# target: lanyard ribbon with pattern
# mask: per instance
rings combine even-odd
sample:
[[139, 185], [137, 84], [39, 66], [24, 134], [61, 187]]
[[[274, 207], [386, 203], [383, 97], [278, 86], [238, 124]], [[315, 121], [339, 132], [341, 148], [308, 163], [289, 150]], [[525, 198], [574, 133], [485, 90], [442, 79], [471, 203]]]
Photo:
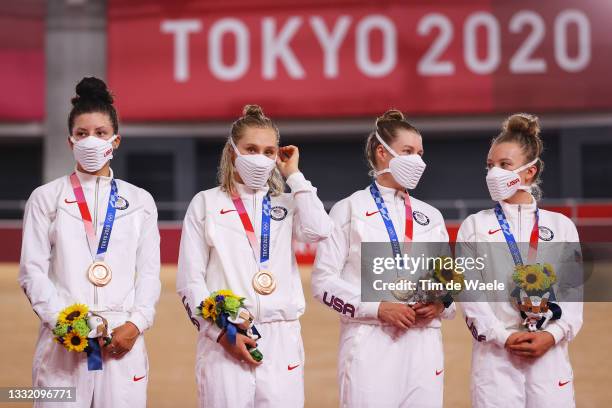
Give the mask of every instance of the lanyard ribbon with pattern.
[[[387, 208], [381, 193], [375, 182], [372, 182], [370, 188], [370, 192], [376, 204], [389, 236], [394, 256], [397, 258], [398, 254], [401, 258], [402, 253], [397, 234]], [[412, 210], [409, 196], [407, 192], [404, 197], [405, 211], [405, 233], [404, 242], [405, 248], [407, 250], [413, 238], [413, 223]]]
[[111, 189], [107, 206], [107, 210], [104, 222], [104, 226], [100, 238], [97, 251], [95, 249], [95, 244], [96, 236], [92, 220], [91, 214], [88, 208], [84, 193], [80, 182], [76, 173], [72, 173], [70, 179], [73, 190], [83, 222], [91, 254], [95, 261], [103, 261], [107, 250], [115, 219], [116, 209], [116, 203], [118, 195], [118, 188], [115, 180], [111, 178]]
[[261, 238], [260, 241], [260, 254], [258, 257], [257, 250], [258, 244], [254, 229], [243, 203], [239, 196], [234, 196], [231, 198], [242, 223], [249, 242], [259, 266], [260, 269], [267, 269], [270, 253], [270, 234], [271, 202], [269, 194], [266, 194], [263, 199], [262, 204]]
[[[521, 253], [514, 236], [511, 231], [510, 226], [507, 220], [500, 204], [498, 202], [495, 208], [495, 214], [505, 238], [515, 265], [523, 265]], [[535, 262], [537, 253], [539, 229], [539, 211], [536, 206], [535, 215], [535, 220], [530, 237], [528, 259], [528, 263], [531, 264]]]

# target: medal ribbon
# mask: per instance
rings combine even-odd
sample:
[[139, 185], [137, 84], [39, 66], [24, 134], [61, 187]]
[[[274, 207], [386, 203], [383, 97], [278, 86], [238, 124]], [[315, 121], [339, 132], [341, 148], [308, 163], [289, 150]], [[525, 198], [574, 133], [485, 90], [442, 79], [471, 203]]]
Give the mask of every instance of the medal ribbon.
[[[398, 237], [384, 200], [375, 182], [371, 182], [370, 191], [385, 225], [391, 244], [394, 256], [402, 255]], [[405, 211], [405, 230], [404, 243], [405, 249], [408, 249], [413, 239], [413, 223], [412, 210], [409, 196], [407, 192], [404, 197]]]
[[[515, 264], [516, 266], [523, 265], [521, 253], [514, 236], [511, 231], [510, 226], [507, 220], [500, 204], [498, 202], [494, 210], [498, 221], [506, 241]], [[528, 259], [528, 264], [533, 264], [536, 259], [538, 245], [539, 225], [539, 211], [536, 206], [534, 225], [530, 237]]]
[[74, 172], [70, 177], [72, 187], [84, 225], [85, 230], [92, 257], [95, 252], [95, 261], [103, 261], [108, 248], [113, 226], [115, 219], [116, 209], [115, 207], [118, 195], [118, 188], [115, 180], [111, 178], [111, 189], [108, 202], [106, 215], [102, 232], [100, 238], [97, 251], [94, 251], [96, 236], [90, 212], [88, 208], [83, 190], [77, 175]]
[[100, 346], [98, 342], [98, 338], [88, 338], [88, 344], [89, 348], [87, 351], [87, 355], [88, 371], [94, 371], [103, 369], [103, 365]]
[[[260, 244], [259, 246], [255, 235], [254, 228], [242, 201], [238, 195], [232, 197], [232, 200], [238, 214], [243, 225], [248, 240], [260, 269], [267, 269], [270, 253], [270, 234], [271, 212], [271, 202], [269, 194], [266, 194], [263, 199], [262, 204], [261, 233]], [[260, 248], [260, 253], [258, 257], [257, 250], [258, 245]]]

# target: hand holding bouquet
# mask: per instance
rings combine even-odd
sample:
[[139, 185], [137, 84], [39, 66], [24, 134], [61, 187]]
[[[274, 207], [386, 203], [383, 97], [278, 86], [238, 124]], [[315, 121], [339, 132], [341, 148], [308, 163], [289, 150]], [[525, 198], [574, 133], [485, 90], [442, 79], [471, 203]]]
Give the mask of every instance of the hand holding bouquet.
[[89, 370], [102, 370], [102, 362], [100, 348], [98, 341], [98, 337], [102, 337], [107, 345], [110, 343], [111, 338], [108, 334], [108, 325], [105, 319], [101, 316], [89, 311], [87, 306], [83, 304], [75, 304], [65, 308], [61, 311], [53, 331], [55, 341], [60, 344], [69, 351], [80, 352], [86, 352], [88, 356], [88, 366]]
[[[197, 314], [212, 322], [224, 331], [223, 335], [227, 335], [231, 344], [236, 344], [236, 334], [240, 333], [254, 340], [258, 340], [261, 336], [255, 327], [253, 321], [254, 319], [250, 312], [244, 307], [244, 298], [236, 295], [230, 290], [222, 290], [211, 293], [197, 308]], [[249, 352], [255, 361], [261, 361], [263, 357], [262, 353], [255, 347], [250, 347]]]

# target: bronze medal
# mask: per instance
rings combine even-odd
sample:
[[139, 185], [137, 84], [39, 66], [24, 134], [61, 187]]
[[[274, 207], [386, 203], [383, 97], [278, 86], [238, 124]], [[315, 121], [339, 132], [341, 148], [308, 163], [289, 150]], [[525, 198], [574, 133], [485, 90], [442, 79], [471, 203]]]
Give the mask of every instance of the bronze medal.
[[[405, 302], [412, 298], [414, 291], [409, 289], [393, 289], [395, 290], [391, 290], [392, 295], [398, 300], [404, 302]], [[409, 280], [405, 278], [399, 278], [394, 282], [397, 284], [403, 283], [408, 284]]]
[[88, 269], [88, 277], [91, 283], [98, 287], [102, 287], [106, 285], [111, 281], [112, 277], [112, 273], [109, 265], [101, 261], [93, 262]]
[[262, 295], [268, 295], [272, 293], [276, 288], [276, 284], [275, 279], [271, 271], [265, 270], [259, 270], [254, 276], [252, 280], [252, 285], [256, 292]]

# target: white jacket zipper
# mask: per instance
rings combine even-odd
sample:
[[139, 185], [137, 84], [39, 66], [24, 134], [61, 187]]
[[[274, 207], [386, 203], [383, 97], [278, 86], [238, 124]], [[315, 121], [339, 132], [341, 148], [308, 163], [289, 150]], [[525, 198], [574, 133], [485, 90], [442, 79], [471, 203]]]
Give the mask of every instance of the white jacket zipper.
[[[255, 228], [256, 228], [257, 222], [256, 213], [257, 215], [257, 197], [256, 190], [253, 195], [253, 218], [251, 218], [255, 221], [253, 223]], [[255, 320], [259, 322], [260, 314], [260, 299], [259, 295], [256, 290], [255, 292], [256, 302], [256, 313]], [[256, 264], [256, 273], [258, 272], [260, 267], [256, 253], [254, 253]], [[257, 249], [258, 248], [253, 249], [256, 251]], [[261, 225], [260, 228], [261, 230]]]
[[[97, 236], [97, 232], [98, 224], [97, 220], [98, 216], [98, 200], [99, 186], [99, 182], [100, 178], [98, 176], [96, 179], [95, 195], [94, 200], [94, 230], [96, 238]], [[94, 285], [94, 302], [95, 308], [98, 308], [98, 294], [97, 287], [98, 286]], [[95, 259], [94, 257], [94, 261], [95, 263]]]
[[521, 216], [521, 206], [519, 203], [518, 208], [518, 239], [520, 243], [522, 239], [522, 235]]

